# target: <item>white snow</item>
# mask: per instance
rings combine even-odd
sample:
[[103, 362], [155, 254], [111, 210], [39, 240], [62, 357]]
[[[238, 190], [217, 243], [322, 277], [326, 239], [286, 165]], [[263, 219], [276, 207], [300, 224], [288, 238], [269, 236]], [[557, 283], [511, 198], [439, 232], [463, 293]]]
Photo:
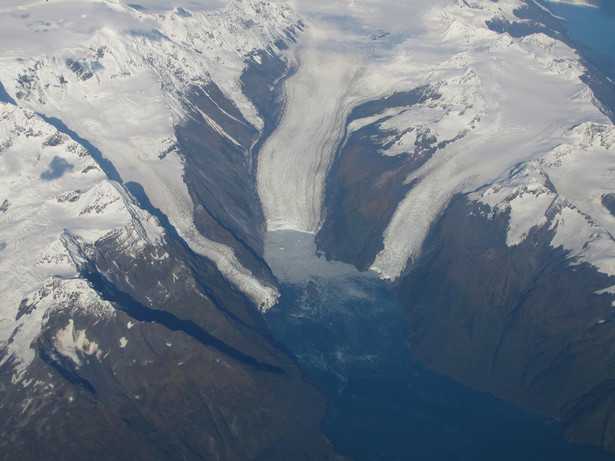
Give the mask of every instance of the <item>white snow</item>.
[[615, 127], [610, 124], [600, 124], [588, 122], [579, 125], [567, 132], [561, 143], [547, 153], [542, 160], [543, 167], [556, 186], [558, 193], [574, 203], [575, 207], [605, 227], [611, 234], [615, 235], [615, 219], [601, 203], [602, 194], [613, 193], [613, 182], [615, 175]]
[[546, 186], [548, 179], [540, 167], [539, 162], [530, 162], [496, 181], [495, 185], [480, 193], [471, 194], [469, 198], [479, 200], [492, 208], [494, 213], [509, 212], [509, 226], [506, 243], [510, 246], [517, 245], [523, 242], [532, 228], [541, 226], [547, 223], [546, 212], [558, 196]]
[[55, 346], [58, 352], [72, 360], [77, 367], [82, 365], [81, 355], [94, 356], [98, 361], [102, 355], [102, 351], [99, 347], [97, 343], [91, 341], [87, 338], [85, 330], [75, 330], [73, 319], [69, 319], [69, 322], [64, 329], [58, 331], [55, 337]]
[[[159, 10], [161, 5], [154, 2], [153, 9], [135, 10], [123, 2], [83, 2], [64, 0], [53, 2], [25, 2], [17, 8], [0, 9], [0, 23], [11, 25], [0, 33], [0, 81], [19, 104], [63, 121], [67, 126], [98, 148], [106, 159], [110, 159], [124, 182], [133, 181], [142, 185], [154, 206], [164, 212], [180, 235], [194, 250], [212, 260], [227, 279], [263, 308], [271, 306], [279, 296], [276, 289], [261, 282], [240, 264], [231, 248], [208, 240], [198, 232], [192, 220], [193, 204], [183, 179], [184, 170], [182, 160], [175, 152], [159, 158], [175, 142], [174, 127], [186, 114], [181, 102], [184, 92], [192, 85], [202, 85], [213, 80], [255, 128], [262, 128], [263, 123], [250, 101], [242, 94], [240, 78], [247, 55], [270, 46], [296, 24], [296, 17], [287, 7], [274, 3], [254, 3], [249, 0], [234, 0], [225, 9], [191, 11]], [[234, 142], [214, 121], [206, 117], [214, 128]]]
[[[145, 244], [156, 245], [161, 241], [163, 230], [154, 218], [136, 206], [117, 183], [109, 181], [84, 148], [52, 127], [31, 111], [0, 102], [0, 192], [0, 201], [8, 203], [6, 210], [0, 213], [0, 239], [2, 246], [0, 253], [0, 291], [4, 294], [0, 303], [0, 336], [3, 346], [15, 331], [12, 341], [8, 346], [9, 351], [24, 368], [35, 355], [29, 345], [39, 332], [49, 309], [82, 308], [95, 317], [113, 315], [113, 309], [99, 297], [79, 275], [78, 264], [83, 260], [75, 241], [92, 243], [114, 231], [129, 243], [127, 251], [138, 252]], [[32, 308], [18, 319], [18, 309], [22, 300]]]
[[[2, 362], [12, 358], [16, 360], [15, 368], [18, 379], [33, 359], [35, 354], [31, 344], [39, 334], [51, 310], [62, 310], [70, 313], [75, 312], [86, 313], [94, 319], [107, 318], [115, 315], [114, 309], [108, 302], [101, 300], [98, 294], [89, 285], [85, 280], [79, 278], [65, 279], [58, 277], [50, 277], [40, 288], [32, 292], [24, 300], [34, 309], [16, 321], [13, 312], [14, 306], [2, 302], [0, 314], [2, 318], [0, 334], [12, 335], [12, 340], [7, 346], [8, 353]], [[85, 332], [80, 330], [76, 332], [71, 323], [56, 335], [56, 347], [58, 351], [72, 358], [72, 352], [78, 350], [89, 355], [94, 355], [99, 359], [101, 354], [96, 343], [90, 342], [85, 336]], [[74, 363], [79, 364], [78, 360]]]

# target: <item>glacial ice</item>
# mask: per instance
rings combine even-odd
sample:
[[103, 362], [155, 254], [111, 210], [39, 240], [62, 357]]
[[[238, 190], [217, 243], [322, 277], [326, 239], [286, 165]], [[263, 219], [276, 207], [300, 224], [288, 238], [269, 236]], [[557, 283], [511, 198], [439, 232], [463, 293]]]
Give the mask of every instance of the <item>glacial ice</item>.
[[[369, 48], [363, 35], [384, 13], [359, 2], [347, 11], [357, 23], [338, 24], [326, 13], [316, 28], [309, 21], [297, 47], [298, 72], [285, 82], [286, 107], [282, 120], [259, 154], [258, 187], [269, 231], [289, 229], [316, 233], [324, 220], [323, 199], [328, 171], [347, 133], [380, 119], [380, 129], [404, 134], [381, 155], [399, 155], [415, 142], [418, 130], [429, 130], [439, 141], [456, 139], [440, 148], [429, 161], [405, 180], [415, 184], [398, 206], [384, 234], [384, 247], [370, 267], [386, 279], [396, 279], [419, 254], [430, 227], [456, 193], [468, 193], [497, 180], [520, 163], [549, 161], [557, 147], [568, 143], [586, 122], [605, 127], [612, 125], [593, 103], [592, 93], [579, 78], [585, 71], [573, 49], [541, 33], [519, 38], [490, 31], [485, 22], [495, 17], [518, 22], [513, 11], [522, 5], [516, 0], [486, 1], [452, 1], [421, 8], [412, 25], [405, 29], [395, 18], [389, 17], [394, 36], [385, 46], [372, 41]], [[613, 234], [615, 219], [600, 205], [600, 195], [613, 189], [608, 183], [613, 165], [604, 145], [582, 149], [578, 143], [580, 153], [557, 161], [569, 164], [567, 168], [548, 169], [549, 179], [567, 200]], [[425, 84], [433, 84], [441, 95], [440, 99], [408, 108], [392, 109], [370, 118], [355, 120], [345, 128], [347, 113], [363, 100], [376, 99], [394, 91], [410, 90]], [[521, 242], [532, 227], [546, 223], [544, 212], [554, 198], [538, 190], [517, 196], [506, 205], [511, 211], [510, 246]], [[577, 228], [560, 220], [558, 236], [552, 243], [566, 245], [564, 227]], [[606, 270], [605, 258], [586, 250], [584, 257]], [[306, 11], [328, 11], [325, 5], [305, 7]], [[326, 37], [329, 53], [323, 53], [321, 37]], [[589, 246], [613, 245], [599, 239]], [[336, 58], [335, 51], [344, 48], [344, 59]], [[330, 66], [333, 59], [341, 59], [336, 67]], [[572, 238], [570, 247], [577, 247]]]
[[326, 49], [327, 36], [321, 31], [312, 27], [308, 27], [297, 50], [298, 71], [284, 82], [285, 112], [277, 128], [269, 137], [259, 152], [257, 178], [258, 190], [267, 224], [267, 231], [290, 229], [314, 234], [321, 226], [323, 197], [326, 177], [334, 157], [335, 151], [344, 133], [344, 122], [350, 107], [348, 96], [360, 68], [359, 64], [350, 57]]

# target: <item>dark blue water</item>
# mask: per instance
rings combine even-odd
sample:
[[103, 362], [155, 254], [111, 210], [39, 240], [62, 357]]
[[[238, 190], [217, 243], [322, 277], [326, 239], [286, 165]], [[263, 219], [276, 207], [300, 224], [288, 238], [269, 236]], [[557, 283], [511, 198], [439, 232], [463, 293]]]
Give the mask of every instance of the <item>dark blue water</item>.
[[615, 3], [613, 0], [606, 1], [600, 8], [586, 7], [545, 0], [542, 2], [549, 8], [551, 12], [563, 19], [561, 23], [567, 29], [570, 34], [572, 39], [585, 45], [605, 55], [615, 59], [615, 10], [613, 7]]
[[267, 314], [274, 336], [294, 353], [304, 372], [312, 377], [329, 402], [323, 428], [338, 452], [360, 460], [542, 460], [613, 460], [611, 456], [594, 448], [569, 444], [560, 435], [560, 424], [487, 394], [473, 391], [428, 370], [412, 361], [406, 348], [407, 334], [404, 319], [395, 294], [373, 274], [360, 274], [354, 268], [338, 263], [328, 263], [316, 257], [312, 236], [295, 232], [278, 232], [268, 235], [266, 257], [281, 282], [281, 300]]

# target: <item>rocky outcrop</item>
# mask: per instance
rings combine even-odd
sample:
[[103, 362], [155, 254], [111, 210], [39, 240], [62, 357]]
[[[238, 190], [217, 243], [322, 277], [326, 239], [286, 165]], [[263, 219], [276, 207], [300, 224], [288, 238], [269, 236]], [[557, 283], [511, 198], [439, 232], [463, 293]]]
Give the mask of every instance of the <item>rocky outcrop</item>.
[[[151, 459], [334, 459], [334, 454], [318, 425], [324, 413], [324, 401], [313, 386], [305, 382], [294, 361], [274, 345], [263, 320], [246, 297], [232, 290], [211, 262], [196, 256], [168, 235], [165, 247], [146, 245], [137, 254], [124, 251], [135, 244], [120, 231], [89, 245], [67, 234], [67, 245], [78, 256], [80, 272], [99, 296], [98, 300], [71, 291], [63, 303], [49, 313], [34, 344], [36, 358], [18, 380], [12, 379], [10, 359], [4, 364], [0, 389], [1, 409], [0, 446], [6, 458], [37, 459], [44, 456], [78, 459], [132, 459], [136, 456]], [[59, 287], [41, 295], [42, 298], [59, 296]], [[32, 298], [31, 310], [41, 309]], [[102, 314], [93, 318], [92, 311]]]
[[437, 149], [438, 140], [427, 130], [418, 135], [413, 145], [407, 146], [405, 154], [390, 156], [380, 153], [398, 141], [405, 133], [383, 130], [380, 125], [391, 117], [384, 115], [388, 109], [410, 108], [414, 105], [440, 98], [434, 88], [421, 87], [411, 91], [396, 93], [383, 99], [367, 102], [353, 109], [347, 120], [347, 126], [356, 120], [373, 117], [375, 121], [349, 133], [336, 154], [336, 159], [327, 181], [325, 205], [326, 213], [323, 225], [317, 236], [318, 247], [331, 259], [352, 263], [361, 270], [367, 270], [377, 254], [383, 247], [383, 233], [398, 205], [412, 185], [405, 182], [409, 174], [424, 164]]

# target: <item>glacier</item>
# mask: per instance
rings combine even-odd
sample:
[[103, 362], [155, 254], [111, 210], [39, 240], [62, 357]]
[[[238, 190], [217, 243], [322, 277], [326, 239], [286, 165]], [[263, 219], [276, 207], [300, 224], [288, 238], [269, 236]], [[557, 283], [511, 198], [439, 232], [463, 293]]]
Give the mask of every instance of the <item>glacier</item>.
[[[287, 229], [317, 233], [326, 217], [323, 203], [329, 170], [349, 134], [378, 119], [382, 130], [399, 133], [382, 155], [402, 155], [416, 142], [420, 133], [431, 133], [442, 145], [423, 167], [411, 173], [405, 182], [415, 184], [399, 204], [384, 234], [384, 246], [370, 266], [384, 278], [394, 280], [420, 256], [422, 244], [431, 226], [455, 194], [468, 193], [493, 182], [520, 163], [539, 161], [545, 163], [553, 150], [567, 141], [579, 125], [591, 123], [609, 130], [613, 124], [595, 103], [593, 93], [580, 78], [586, 71], [575, 51], [563, 43], [540, 32], [517, 38], [490, 30], [487, 23], [494, 18], [517, 22], [514, 11], [524, 5], [518, 0], [453, 2], [425, 7], [413, 21], [422, 25], [403, 27], [389, 16], [392, 32], [378, 34], [373, 26], [378, 20], [368, 2], [356, 4], [346, 12], [357, 24], [336, 23], [335, 18], [308, 25], [296, 49], [296, 73], [284, 83], [285, 110], [280, 122], [259, 153], [258, 188], [269, 231]], [[612, 189], [598, 177], [613, 167], [601, 148], [595, 155], [601, 159], [601, 174], [586, 161], [548, 174], [558, 193], [593, 220], [602, 230], [603, 245], [614, 256], [609, 234], [613, 232], [613, 218], [600, 204], [600, 195]], [[345, 124], [348, 114], [361, 103], [435, 82], [440, 98], [415, 107], [398, 109]], [[599, 252], [586, 252], [584, 258], [612, 276], [615, 272]], [[544, 221], [544, 212], [527, 210], [522, 216], [534, 224]], [[572, 249], [579, 245], [560, 237], [553, 244]], [[344, 58], [334, 57], [337, 48], [344, 50]], [[328, 54], [323, 54], [322, 36], [326, 39]], [[558, 236], [565, 234], [563, 220]], [[367, 22], [370, 11], [377, 19]], [[582, 184], [576, 178], [587, 178]]]
[[290, 229], [314, 234], [320, 228], [322, 217], [322, 204], [326, 178], [335, 150], [343, 135], [344, 121], [351, 105], [347, 100], [351, 98], [354, 88], [353, 82], [360, 73], [360, 61], [341, 53], [331, 52], [327, 49], [331, 39], [326, 32], [309, 26], [296, 49], [297, 72], [284, 82], [284, 105], [286, 109], [276, 129], [269, 137], [259, 152], [257, 180], [259, 194], [267, 224], [267, 231]]
[[[131, 5], [122, 0], [19, 0], [0, 9], [0, 121], [0, 366], [14, 373], [1, 384], [11, 391], [28, 388], [42, 402], [104, 402], [118, 388], [127, 405], [148, 413], [150, 402], [160, 398], [158, 409], [173, 411], [186, 391], [212, 412], [206, 422], [218, 430], [217, 456], [240, 439], [261, 447], [271, 442], [257, 423], [261, 402], [279, 404], [280, 433], [291, 427], [306, 434], [291, 412], [294, 396], [312, 395], [291, 358], [270, 337], [264, 313], [278, 302], [282, 285], [296, 282], [299, 295], [314, 296], [315, 278], [359, 280], [394, 289], [418, 321], [410, 340], [419, 343], [433, 297], [454, 314], [456, 340], [471, 342], [480, 275], [480, 263], [504, 266], [493, 278], [483, 318], [512, 322], [506, 308], [538, 283], [543, 290], [527, 306], [528, 332], [528, 361], [539, 367], [571, 343], [561, 339], [568, 331], [603, 348], [610, 324], [615, 266], [615, 130], [612, 111], [588, 81], [596, 69], [559, 35], [522, 17], [528, 5], [549, 12], [531, 0], [415, 0], [401, 4], [392, 0], [256, 1], [182, 0], [172, 7], [156, 0]], [[572, 306], [540, 304], [560, 278], [592, 286]], [[554, 319], [553, 348], [531, 357], [534, 337], [534, 318]], [[437, 253], [444, 247], [459, 250], [454, 272], [467, 263], [468, 278], [447, 272], [447, 256]], [[477, 232], [494, 231], [485, 245], [455, 234], [457, 223]], [[459, 299], [440, 298], [439, 285], [458, 282]], [[412, 273], [433, 276], [429, 300]], [[356, 240], [337, 255], [327, 253], [339, 237]], [[300, 401], [315, 406], [310, 424], [323, 416], [319, 396]], [[37, 415], [29, 396], [5, 398]], [[590, 396], [583, 381], [566, 396]], [[365, 242], [368, 249], [352, 262], [347, 254]], [[235, 414], [238, 406], [255, 410], [250, 421]], [[490, 369], [500, 366], [496, 359], [508, 330], [504, 327]], [[239, 449], [228, 459], [246, 459], [256, 454]], [[53, 382], [69, 388], [66, 394], [46, 389]], [[594, 376], [609, 376], [609, 365], [602, 363]], [[344, 218], [327, 228], [340, 208]], [[429, 257], [442, 264], [430, 273]], [[458, 303], [469, 286], [468, 305]], [[132, 407], [117, 420], [131, 420]], [[568, 418], [548, 408], [544, 413]], [[2, 429], [9, 435], [12, 419]]]
[[[242, 92], [240, 77], [246, 66], [245, 57], [256, 50], [265, 49], [270, 43], [286, 38], [285, 31], [297, 22], [293, 12], [283, 5], [260, 4], [258, 8], [249, 0], [231, 2], [226, 8], [184, 14], [178, 9], [157, 14], [136, 9], [118, 2], [77, 2], [66, 0], [50, 11], [43, 2], [26, 2], [17, 9], [4, 8], [2, 22], [11, 25], [1, 49], [0, 81], [5, 82], [7, 91], [25, 107], [62, 122], [101, 151], [104, 158], [112, 163], [122, 181], [141, 184], [153, 205], [164, 213], [182, 238], [198, 253], [214, 261], [229, 280], [265, 309], [274, 303], [278, 295], [275, 287], [262, 282], [239, 262], [232, 248], [204, 237], [196, 228], [192, 219], [194, 204], [184, 181], [183, 161], [173, 148], [176, 141], [173, 127], [188, 116], [182, 100], [185, 88], [213, 80], [256, 128], [262, 128], [263, 123], [255, 108]], [[78, 22], [89, 17], [98, 18], [82, 28]], [[50, 39], [28, 39], [32, 31]], [[222, 130], [211, 118], [205, 117], [216, 130]], [[17, 11], [28, 8], [28, 13], [21, 15]], [[51, 24], [38, 28], [41, 23]]]

